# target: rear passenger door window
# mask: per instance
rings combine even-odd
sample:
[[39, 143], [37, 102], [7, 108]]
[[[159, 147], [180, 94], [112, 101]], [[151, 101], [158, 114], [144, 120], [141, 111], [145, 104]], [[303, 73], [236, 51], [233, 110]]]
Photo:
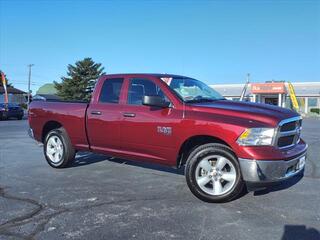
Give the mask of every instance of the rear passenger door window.
[[157, 85], [152, 81], [147, 79], [143, 79], [135, 78], [136, 79], [131, 79], [130, 82], [128, 92], [128, 104], [131, 105], [143, 105], [142, 102], [144, 96], [159, 96], [163, 98], [168, 101], [169, 101], [164, 94], [160, 87]]
[[104, 81], [101, 91], [99, 99], [100, 104], [101, 103], [111, 103], [118, 104], [119, 102], [122, 84], [123, 84], [123, 79], [121, 78], [116, 78], [112, 79], [108, 79]]

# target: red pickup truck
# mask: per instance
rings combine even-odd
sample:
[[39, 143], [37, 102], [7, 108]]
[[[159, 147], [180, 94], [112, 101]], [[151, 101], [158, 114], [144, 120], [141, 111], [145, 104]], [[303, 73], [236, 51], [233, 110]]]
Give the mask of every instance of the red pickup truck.
[[30, 135], [38, 141], [43, 143], [44, 155], [50, 166], [57, 168], [65, 167], [74, 160], [77, 151], [90, 151], [140, 161], [145, 161], [179, 167], [185, 166], [186, 181], [193, 194], [204, 201], [213, 202], [223, 202], [232, 200], [241, 194], [245, 186], [253, 186], [264, 187], [270, 184], [282, 182], [297, 175], [303, 176], [306, 157], [307, 145], [300, 137], [302, 119], [296, 112], [270, 105], [226, 100], [216, 91], [202, 82], [188, 77], [166, 74], [116, 74], [102, 76], [97, 83], [90, 103], [49, 101], [32, 101], [29, 112]]

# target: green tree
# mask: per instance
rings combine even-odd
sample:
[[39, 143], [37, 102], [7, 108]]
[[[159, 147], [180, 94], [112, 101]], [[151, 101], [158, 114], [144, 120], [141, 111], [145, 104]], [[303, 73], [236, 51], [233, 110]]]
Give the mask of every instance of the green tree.
[[[7, 85], [7, 87], [13, 87], [13, 85], [12, 84], [8, 82], [8, 79], [6, 75], [4, 73]], [[3, 86], [1, 75], [0, 76], [0, 87], [4, 87]], [[2, 73], [1, 69], [0, 71], [0, 75]]]
[[80, 100], [89, 101], [91, 97], [92, 92], [96, 82], [99, 77], [104, 74], [104, 68], [101, 63], [96, 63], [90, 58], [85, 58], [84, 60], [78, 61], [73, 65], [69, 64], [67, 68], [68, 68], [67, 77], [61, 77], [62, 81], [63, 82], [59, 83], [55, 81], [54, 84], [57, 91], [57, 95], [61, 97], [66, 100]]

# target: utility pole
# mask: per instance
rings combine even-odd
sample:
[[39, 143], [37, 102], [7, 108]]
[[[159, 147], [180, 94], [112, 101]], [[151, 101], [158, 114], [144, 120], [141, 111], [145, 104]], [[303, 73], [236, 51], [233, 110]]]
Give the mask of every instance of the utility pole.
[[240, 97], [240, 101], [244, 101], [243, 100], [245, 96], [248, 85], [250, 81], [250, 73], [248, 73], [247, 76], [246, 82], [243, 89]]
[[30, 92], [31, 78], [31, 67], [35, 65], [34, 64], [30, 64], [28, 65], [29, 69], [28, 82], [28, 96], [27, 94], [28, 98], [27, 103], [28, 110], [29, 110], [30, 98]]

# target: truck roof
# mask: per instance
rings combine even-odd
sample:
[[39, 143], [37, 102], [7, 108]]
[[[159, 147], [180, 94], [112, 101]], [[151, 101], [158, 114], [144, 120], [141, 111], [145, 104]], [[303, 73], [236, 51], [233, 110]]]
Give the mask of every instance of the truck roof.
[[107, 78], [114, 77], [169, 77], [186, 78], [191, 78], [189, 77], [184, 76], [180, 75], [172, 74], [163, 73], [165, 74], [155, 73], [119, 73], [117, 74], [106, 74], [102, 76], [105, 77], [109, 77]]

